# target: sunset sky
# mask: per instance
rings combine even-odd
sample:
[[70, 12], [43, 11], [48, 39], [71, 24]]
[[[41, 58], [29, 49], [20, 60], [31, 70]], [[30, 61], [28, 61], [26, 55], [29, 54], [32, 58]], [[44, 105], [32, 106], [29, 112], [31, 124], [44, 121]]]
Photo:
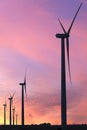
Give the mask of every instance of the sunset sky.
[[87, 1], [85, 0], [0, 0], [0, 124], [3, 124], [3, 105], [6, 99], [7, 105], [7, 125], [9, 122], [9, 93], [13, 94], [16, 91], [14, 98], [13, 105], [16, 109], [15, 114], [18, 114], [18, 124], [21, 124], [21, 87], [18, 83], [23, 82], [25, 73], [25, 68], [27, 68], [27, 88], [28, 104], [25, 97], [25, 124], [40, 124], [44, 122], [54, 124], [61, 124], [61, 113], [60, 109], [61, 109], [60, 105], [61, 97], [60, 92], [61, 94], [61, 43], [60, 39], [56, 39], [55, 34], [58, 33], [62, 33], [62, 30], [58, 21], [59, 17], [67, 31], [73, 18], [81, 2], [83, 2], [82, 7], [76, 19], [70, 35], [70, 62], [71, 70], [72, 84], [70, 83], [68, 70], [67, 63], [67, 58], [66, 60], [67, 96], [67, 116], [68, 124], [87, 123]]

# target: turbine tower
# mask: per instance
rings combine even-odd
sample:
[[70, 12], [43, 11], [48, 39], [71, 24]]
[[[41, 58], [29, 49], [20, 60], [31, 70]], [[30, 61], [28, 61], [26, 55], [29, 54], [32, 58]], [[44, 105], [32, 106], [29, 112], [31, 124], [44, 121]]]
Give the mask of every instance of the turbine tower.
[[16, 114], [16, 126], [17, 124], [18, 118], [18, 114]]
[[9, 99], [9, 103], [10, 107], [8, 108], [10, 108], [9, 117], [9, 123], [11, 126], [12, 122], [12, 108], [13, 98], [15, 94], [15, 92], [12, 96], [10, 93], [10, 97], [7, 99]]
[[61, 40], [61, 124], [63, 128], [65, 128], [67, 124], [67, 110], [66, 95], [66, 76], [65, 61], [65, 39], [66, 41], [67, 54], [68, 64], [69, 73], [70, 81], [71, 81], [70, 65], [69, 56], [69, 38], [70, 32], [75, 20], [78, 13], [82, 5], [82, 3], [81, 3], [75, 15], [69, 28], [67, 32], [66, 31], [61, 22], [60, 19], [58, 19], [60, 24], [62, 28], [64, 33], [62, 34], [56, 34], [56, 38], [60, 38]]
[[24, 125], [24, 88], [25, 90], [25, 95], [26, 93], [26, 74], [25, 72], [24, 82], [22, 83], [20, 83], [18, 84], [22, 86], [22, 101], [21, 104], [22, 102], [21, 106], [22, 104], [21, 109], [21, 125]]
[[15, 123], [15, 107], [11, 110], [13, 110], [13, 126]]
[[4, 104], [3, 103], [4, 109], [4, 125], [6, 125], [6, 106], [7, 108], [6, 100]]

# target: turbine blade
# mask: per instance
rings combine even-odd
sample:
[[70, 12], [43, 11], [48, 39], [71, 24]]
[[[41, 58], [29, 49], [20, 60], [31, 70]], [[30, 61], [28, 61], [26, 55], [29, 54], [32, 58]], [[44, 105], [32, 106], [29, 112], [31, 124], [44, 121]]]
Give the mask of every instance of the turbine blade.
[[25, 92], [26, 94], [26, 71], [25, 73], [24, 82]]
[[28, 104], [28, 101], [26, 88], [26, 77], [27, 69], [25, 69], [25, 75], [24, 79], [25, 91], [27, 104]]
[[13, 98], [16, 92], [14, 92], [12, 96], [12, 98]]
[[13, 106], [13, 100], [12, 98], [11, 102], [12, 108]]
[[59, 18], [58, 19], [58, 20], [64, 32], [65, 34], [66, 32], [66, 31]]
[[9, 91], [10, 99], [11, 97], [11, 93]]
[[69, 29], [68, 31], [68, 35], [70, 32], [72, 27], [77, 15], [83, 3], [81, 3], [73, 19]]
[[27, 93], [26, 91], [26, 99], [28, 105], [28, 100]]
[[69, 73], [70, 83], [71, 81], [71, 74], [70, 69], [70, 65], [69, 52], [69, 38], [67, 38], [66, 41], [67, 53], [68, 65]]

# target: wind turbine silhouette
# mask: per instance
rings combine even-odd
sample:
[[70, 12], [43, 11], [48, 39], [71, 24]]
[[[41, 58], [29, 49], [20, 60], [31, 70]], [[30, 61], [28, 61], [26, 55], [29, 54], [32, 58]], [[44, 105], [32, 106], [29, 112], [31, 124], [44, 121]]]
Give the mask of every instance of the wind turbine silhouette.
[[15, 122], [15, 107], [11, 110], [13, 110], [13, 126]]
[[17, 124], [18, 118], [18, 114], [16, 114], [16, 126]]
[[10, 108], [9, 117], [9, 123], [11, 126], [12, 122], [12, 115], [11, 111], [12, 113], [12, 108], [13, 98], [15, 94], [15, 91], [12, 96], [11, 93], [9, 99], [8, 97], [9, 101]]
[[22, 102], [21, 106], [22, 104], [21, 109], [21, 125], [24, 125], [24, 90], [25, 88], [25, 93], [27, 98], [26, 87], [26, 71], [25, 73], [24, 81], [25, 82], [21, 83], [18, 84], [22, 86]]
[[62, 34], [56, 34], [56, 38], [60, 38], [61, 40], [61, 121], [62, 127], [64, 127], [65, 129], [67, 122], [67, 114], [66, 116], [67, 111], [66, 108], [67, 110], [66, 97], [66, 78], [65, 63], [65, 38], [66, 40], [67, 55], [68, 63], [69, 75], [70, 81], [71, 83], [71, 78], [70, 67], [69, 52], [69, 40], [70, 32], [71, 30], [77, 15], [83, 3], [81, 3], [73, 19], [69, 28], [67, 32], [66, 31], [60, 20], [61, 19], [58, 19], [60, 24], [62, 28], [64, 33]]
[[6, 125], [6, 106], [7, 108], [6, 100], [4, 104], [3, 103], [4, 109], [4, 125]]

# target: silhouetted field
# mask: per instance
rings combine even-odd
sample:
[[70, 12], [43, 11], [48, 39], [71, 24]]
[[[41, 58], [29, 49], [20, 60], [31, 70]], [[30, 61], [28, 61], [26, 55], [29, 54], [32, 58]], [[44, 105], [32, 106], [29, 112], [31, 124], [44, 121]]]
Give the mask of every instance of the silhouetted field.
[[[15, 126], [17, 125], [13, 126], [6, 125], [6, 126], [1, 125], [0, 128], [0, 130], [62, 130], [61, 127], [62, 126], [54, 125], [27, 125], [23, 126], [19, 125]], [[67, 125], [67, 126], [66, 130], [87, 130], [87, 125]]]

